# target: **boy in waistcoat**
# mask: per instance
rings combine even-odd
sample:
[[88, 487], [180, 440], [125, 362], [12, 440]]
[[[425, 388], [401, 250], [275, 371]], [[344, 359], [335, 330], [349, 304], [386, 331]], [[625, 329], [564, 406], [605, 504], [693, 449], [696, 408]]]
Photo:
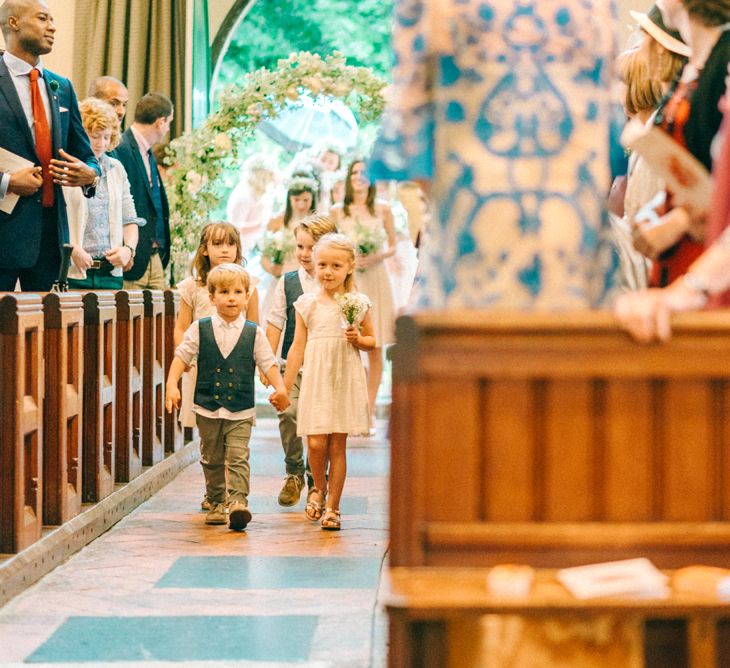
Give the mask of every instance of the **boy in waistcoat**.
[[[338, 231], [335, 224], [326, 217], [316, 215], [305, 218], [294, 230], [296, 242], [296, 257], [300, 265], [296, 271], [286, 273], [277, 286], [267, 320], [266, 336], [273, 350], [278, 350], [281, 338], [281, 369], [283, 374], [288, 352], [293, 340], [296, 321], [293, 304], [304, 292], [314, 292], [317, 287], [312, 249], [317, 240], [325, 234]], [[290, 405], [285, 411], [279, 413], [279, 426], [282, 445], [284, 451], [287, 477], [278, 497], [278, 503], [283, 506], [292, 506], [298, 502], [304, 483], [305, 468], [302, 438], [297, 436], [296, 420], [301, 370], [289, 393]], [[312, 487], [311, 475], [309, 479], [308, 488]]]
[[289, 403], [275, 357], [261, 328], [245, 320], [242, 314], [247, 307], [250, 284], [249, 274], [240, 265], [226, 263], [216, 267], [209, 273], [207, 282], [210, 298], [217, 311], [216, 315], [193, 322], [186, 331], [182, 342], [176, 349], [167, 380], [166, 407], [169, 412], [180, 404], [179, 380], [183, 372], [196, 356], [198, 370], [193, 406], [201, 441], [201, 460], [206, 482], [206, 491], [211, 507], [206, 516], [206, 524], [221, 525], [226, 523], [224, 503], [226, 495], [226, 461], [228, 465], [229, 526], [233, 530], [242, 531], [251, 519], [247, 501], [250, 473], [248, 444], [255, 415], [254, 371], [258, 365], [264, 371], [275, 390], [269, 399], [277, 409], [283, 410]]

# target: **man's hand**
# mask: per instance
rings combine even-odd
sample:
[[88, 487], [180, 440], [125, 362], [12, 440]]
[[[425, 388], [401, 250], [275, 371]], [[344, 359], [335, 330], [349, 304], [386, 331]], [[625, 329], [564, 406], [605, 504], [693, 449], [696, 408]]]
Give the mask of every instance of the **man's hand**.
[[51, 159], [49, 167], [55, 183], [62, 186], [74, 187], [91, 185], [98, 175], [96, 171], [78, 159], [72, 156], [62, 149], [58, 152], [64, 160]]
[[42, 185], [42, 168], [38, 166], [33, 166], [22, 169], [10, 174], [10, 179], [7, 191], [21, 196], [29, 196], [35, 194]]

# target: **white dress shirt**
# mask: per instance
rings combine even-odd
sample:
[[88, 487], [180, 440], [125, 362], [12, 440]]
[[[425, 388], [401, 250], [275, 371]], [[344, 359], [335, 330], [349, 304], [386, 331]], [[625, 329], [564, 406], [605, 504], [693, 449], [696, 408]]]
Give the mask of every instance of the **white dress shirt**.
[[[35, 141], [35, 133], [33, 113], [30, 90], [30, 81], [29, 74], [33, 67], [25, 61], [20, 59], [6, 51], [2, 56], [16, 90], [32, 135]], [[36, 67], [40, 72], [40, 77], [38, 83], [48, 122], [48, 126], [52, 131], [52, 117], [47, 89], [44, 78], [44, 69], [39, 59]], [[10, 173], [2, 171], [2, 165], [0, 165], [0, 199], [4, 199], [10, 180]]]
[[149, 152], [151, 146], [145, 137], [132, 125], [130, 128], [139, 148], [140, 153], [145, 167], [150, 185], [152, 185], [151, 166], [150, 167]]
[[[242, 315], [232, 323], [227, 322], [216, 314], [211, 317], [214, 338], [222, 356], [227, 357], [235, 347], [243, 331], [245, 320]], [[200, 344], [199, 321], [194, 321], [186, 331], [182, 343], [175, 349], [175, 354], [188, 366], [198, 355]], [[265, 372], [278, 364], [262, 328], [257, 326], [254, 347], [254, 360], [257, 366]], [[193, 403], [193, 412], [208, 418], [234, 420], [242, 420], [255, 418], [256, 411], [255, 407], [241, 411], [232, 412], [223, 407], [211, 411]]]

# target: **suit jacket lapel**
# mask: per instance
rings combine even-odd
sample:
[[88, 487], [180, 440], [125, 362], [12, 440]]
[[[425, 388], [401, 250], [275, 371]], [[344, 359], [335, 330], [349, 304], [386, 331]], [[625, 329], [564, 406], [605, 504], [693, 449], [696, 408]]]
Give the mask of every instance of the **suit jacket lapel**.
[[0, 57], [0, 91], [4, 96], [10, 110], [15, 117], [23, 135], [29, 144], [35, 155], [35, 143], [29, 127], [27, 118], [25, 114], [10, 74], [4, 61]]
[[138, 143], [137, 142], [131, 129], [131, 127], [124, 132], [128, 134], [133, 154], [133, 159], [136, 163], [144, 182], [151, 201], [153, 200], [152, 190], [146, 167], [143, 160]]
[[58, 99], [50, 85], [50, 73], [45, 69], [43, 78], [45, 83], [51, 110], [52, 124], [52, 138], [54, 155], [58, 157], [59, 148], [63, 148], [62, 137], [62, 130]]

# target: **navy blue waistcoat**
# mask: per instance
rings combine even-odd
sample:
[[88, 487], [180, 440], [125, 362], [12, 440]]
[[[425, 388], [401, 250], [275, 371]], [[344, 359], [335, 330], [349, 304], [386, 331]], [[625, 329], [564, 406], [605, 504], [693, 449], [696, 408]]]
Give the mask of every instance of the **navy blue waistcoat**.
[[303, 293], [303, 289], [298, 274], [298, 270], [286, 273], [283, 278], [284, 282], [284, 289], [286, 300], [286, 316], [287, 318], [285, 326], [281, 358], [286, 359], [294, 338], [296, 322], [294, 303]]
[[222, 406], [233, 413], [255, 407], [254, 371], [255, 373], [254, 345], [257, 327], [254, 323], [247, 321], [235, 346], [227, 358], [223, 357], [215, 340], [211, 317], [199, 320], [200, 343], [198, 357], [198, 371], [194, 399], [195, 404], [213, 412]]

